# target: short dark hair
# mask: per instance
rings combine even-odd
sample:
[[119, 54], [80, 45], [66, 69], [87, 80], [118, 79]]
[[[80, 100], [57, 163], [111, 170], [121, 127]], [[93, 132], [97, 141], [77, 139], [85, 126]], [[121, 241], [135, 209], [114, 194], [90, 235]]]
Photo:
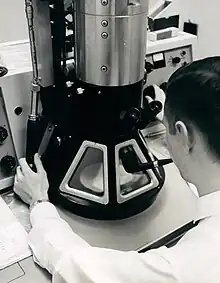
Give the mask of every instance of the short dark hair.
[[193, 62], [177, 70], [169, 79], [166, 92], [165, 114], [168, 120], [169, 126], [169, 131], [174, 134], [175, 130], [175, 126], [174, 125], [175, 121], [180, 120], [184, 121], [187, 125], [191, 124], [197, 127], [207, 141], [211, 151], [216, 154], [220, 159], [220, 56], [218, 57], [211, 57]]

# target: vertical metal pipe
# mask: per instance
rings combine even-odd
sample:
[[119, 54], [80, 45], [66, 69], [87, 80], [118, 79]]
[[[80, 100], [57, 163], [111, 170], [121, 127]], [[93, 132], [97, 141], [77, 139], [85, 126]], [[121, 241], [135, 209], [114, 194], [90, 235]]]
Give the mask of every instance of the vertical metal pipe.
[[35, 39], [34, 31], [33, 16], [34, 18], [33, 5], [32, 0], [25, 0], [25, 8], [28, 26], [30, 45], [31, 57], [32, 61], [33, 75], [32, 85], [31, 94], [31, 108], [30, 112], [29, 117], [30, 120], [35, 121], [38, 119], [38, 104], [40, 88], [39, 81], [38, 69], [37, 58], [36, 46]]

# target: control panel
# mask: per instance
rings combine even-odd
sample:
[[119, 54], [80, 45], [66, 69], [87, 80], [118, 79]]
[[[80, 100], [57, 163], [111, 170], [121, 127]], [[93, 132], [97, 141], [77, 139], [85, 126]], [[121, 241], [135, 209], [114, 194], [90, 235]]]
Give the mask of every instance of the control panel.
[[17, 164], [17, 160], [14, 146], [10, 129], [6, 113], [1, 86], [0, 88], [0, 190], [4, 189], [12, 185], [13, 185], [14, 179], [14, 175], [16, 170]]
[[167, 81], [173, 72], [174, 72], [179, 68], [193, 61], [192, 54], [192, 50], [191, 46], [183, 46], [185, 47], [181, 47], [174, 49], [168, 50], [146, 55], [146, 69], [148, 70], [147, 85], [155, 84], [159, 86], [163, 83]]
[[[147, 79], [145, 87], [149, 86], [154, 84], [161, 87], [162, 89], [166, 89], [166, 84], [170, 77], [176, 70], [185, 65], [193, 61], [196, 57], [195, 50], [196, 52], [196, 37], [185, 33], [181, 33], [180, 36], [167, 40], [160, 40], [156, 42], [148, 42], [147, 47], [147, 54], [145, 58], [145, 67], [147, 74]], [[160, 134], [165, 133], [166, 130], [164, 125], [158, 121], [150, 123], [147, 128], [142, 131], [144, 136], [154, 136]]]

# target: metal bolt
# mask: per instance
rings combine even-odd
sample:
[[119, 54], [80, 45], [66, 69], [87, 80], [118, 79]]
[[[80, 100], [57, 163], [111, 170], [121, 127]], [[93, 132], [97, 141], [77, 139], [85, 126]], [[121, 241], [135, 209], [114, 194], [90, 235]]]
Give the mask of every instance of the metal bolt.
[[76, 94], [83, 94], [84, 93], [84, 89], [80, 88], [77, 88], [76, 92], [78, 93]]
[[66, 85], [68, 88], [72, 86], [74, 84], [70, 81], [68, 81], [67, 80]]
[[57, 146], [61, 146], [62, 142], [62, 139], [60, 137], [56, 137], [56, 142]]
[[108, 33], [104, 32], [101, 34], [101, 35], [103, 39], [107, 39], [108, 37]]
[[103, 20], [101, 24], [102, 24], [103, 27], [107, 27], [108, 25], [108, 21], [107, 20]]
[[103, 6], [109, 5], [108, 4], [108, 0], [102, 0], [101, 3]]
[[41, 91], [40, 90], [40, 85], [36, 83], [32, 83], [32, 91], [37, 92]]
[[102, 67], [101, 65], [101, 71], [103, 72], [107, 72], [108, 69], [107, 66], [103, 65]]

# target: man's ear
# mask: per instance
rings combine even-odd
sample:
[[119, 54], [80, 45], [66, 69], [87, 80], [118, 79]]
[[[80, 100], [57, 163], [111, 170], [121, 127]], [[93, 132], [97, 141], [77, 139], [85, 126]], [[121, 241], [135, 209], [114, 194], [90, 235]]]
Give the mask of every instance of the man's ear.
[[177, 121], [175, 124], [176, 135], [178, 135], [179, 139], [183, 146], [186, 150], [188, 152], [190, 152], [192, 149], [194, 143], [192, 133], [188, 126], [183, 122], [181, 121]]

